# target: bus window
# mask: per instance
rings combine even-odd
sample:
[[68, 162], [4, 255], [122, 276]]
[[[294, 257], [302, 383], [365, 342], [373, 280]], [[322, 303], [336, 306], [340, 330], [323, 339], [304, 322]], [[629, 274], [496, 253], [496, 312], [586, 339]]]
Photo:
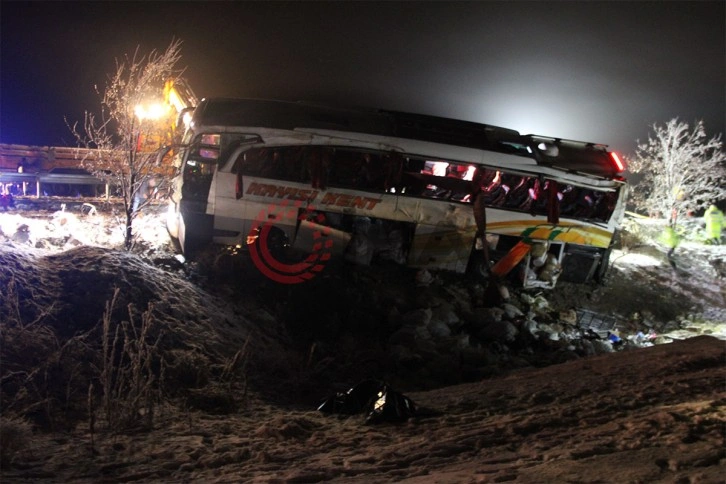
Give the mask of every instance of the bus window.
[[313, 188], [326, 189], [329, 179], [329, 173], [331, 162], [331, 151], [328, 147], [313, 146], [304, 150], [303, 154], [306, 161], [307, 171]]
[[618, 196], [616, 192], [602, 192], [566, 184], [561, 193], [561, 214], [567, 217], [583, 219], [593, 219], [606, 222], [610, 219], [615, 208]]
[[252, 176], [262, 176], [264, 171], [265, 165], [267, 164], [268, 152], [267, 148], [254, 148], [241, 153], [240, 153], [232, 168], [233, 173]]
[[283, 180], [303, 182], [309, 181], [308, 167], [303, 162], [303, 148], [296, 146], [280, 148], [254, 148], [241, 153], [233, 165], [232, 172], [241, 175], [260, 177], [278, 180]]
[[383, 160], [379, 154], [363, 153], [357, 183], [357, 187], [364, 190], [382, 191], [385, 190], [385, 186], [386, 174]]
[[385, 176], [384, 185], [384, 190], [387, 192], [391, 191], [395, 193], [399, 190], [402, 176], [402, 172], [404, 160], [403, 155], [394, 151], [392, 151], [385, 155], [383, 164]]
[[529, 177], [515, 175], [510, 178], [510, 184], [504, 204], [505, 207], [517, 209], [528, 210], [531, 200], [529, 196], [530, 181]]
[[305, 147], [293, 146], [279, 150], [279, 157], [277, 161], [279, 168], [280, 178], [286, 180], [305, 183], [309, 183], [312, 179], [305, 162]]
[[577, 187], [574, 189], [576, 193], [574, 201], [569, 208], [569, 213], [575, 218], [591, 218], [594, 212], [595, 196], [593, 190]]
[[190, 158], [185, 163], [183, 171], [184, 183], [182, 186], [182, 196], [194, 200], [206, 199], [206, 194], [208, 193], [211, 182], [216, 166], [216, 160], [206, 160]]
[[596, 205], [596, 209], [595, 218], [600, 221], [607, 222], [611, 217], [616, 205], [617, 199], [617, 193], [613, 192], [606, 192], [602, 193]]
[[387, 173], [386, 163], [383, 157], [377, 153], [337, 149], [330, 167], [330, 185], [345, 188], [352, 188], [365, 191], [384, 191], [386, 187]]

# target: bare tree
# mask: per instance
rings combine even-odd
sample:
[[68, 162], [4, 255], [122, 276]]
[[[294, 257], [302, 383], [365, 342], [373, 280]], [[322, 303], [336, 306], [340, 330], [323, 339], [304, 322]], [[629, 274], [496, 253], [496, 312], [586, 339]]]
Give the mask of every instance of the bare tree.
[[648, 141], [638, 144], [634, 156], [629, 158], [629, 171], [643, 175], [631, 190], [631, 199], [637, 208], [645, 211], [649, 214], [668, 218], [673, 226], [679, 217], [689, 212], [704, 208], [718, 200], [726, 199], [726, 158], [722, 149], [721, 134], [708, 139], [702, 121], [697, 121], [691, 131], [688, 124], [675, 118], [669, 121], [663, 126], [653, 125], [653, 136], [649, 135]]
[[153, 50], [147, 55], [141, 55], [138, 47], [132, 56], [126, 55], [120, 60], [116, 58], [116, 71], [110, 75], [103, 92], [97, 91], [101, 99], [100, 114], [86, 111], [82, 128], [76, 123], [69, 127], [80, 147], [91, 149], [81, 161], [81, 165], [97, 176], [107, 180], [115, 187], [122, 199], [125, 215], [125, 248], [132, 249], [134, 240], [133, 221], [150, 203], [150, 184], [157, 193], [165, 193], [171, 179], [171, 173], [166, 171], [157, 161], [157, 150], [164, 141], [169, 139], [172, 124], [169, 120], [168, 104], [164, 103], [163, 95], [165, 82], [177, 80], [182, 72], [175, 67], [181, 58], [181, 40], [173, 40], [164, 53]]

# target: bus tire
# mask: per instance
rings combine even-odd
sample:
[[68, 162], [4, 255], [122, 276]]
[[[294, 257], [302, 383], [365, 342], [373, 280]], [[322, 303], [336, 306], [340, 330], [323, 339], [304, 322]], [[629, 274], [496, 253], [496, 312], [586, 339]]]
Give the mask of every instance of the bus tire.
[[487, 265], [484, 256], [484, 250], [476, 250], [472, 252], [472, 253], [467, 266], [466, 273], [470, 276], [476, 279], [487, 279], [490, 274], [490, 269]]
[[[266, 240], [264, 241], [272, 256], [277, 260], [283, 262], [289, 262], [289, 257], [290, 241], [288, 235], [281, 229], [275, 226], [271, 227]], [[259, 243], [258, 239], [257, 243]]]

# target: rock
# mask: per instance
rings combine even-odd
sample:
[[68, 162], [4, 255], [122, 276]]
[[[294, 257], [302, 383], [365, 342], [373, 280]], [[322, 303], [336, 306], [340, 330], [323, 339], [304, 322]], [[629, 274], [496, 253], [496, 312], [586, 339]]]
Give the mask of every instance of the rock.
[[72, 235], [66, 242], [64, 246], [65, 251], [66, 250], [84, 245], [82, 241], [80, 241], [74, 237]]
[[11, 240], [16, 243], [21, 244], [30, 244], [30, 236], [29, 232], [25, 231], [18, 231], [12, 236]]
[[539, 327], [537, 322], [535, 320], [531, 319], [527, 319], [522, 323], [521, 328], [522, 330], [527, 332], [534, 336], [536, 336], [537, 332], [539, 331]]
[[416, 279], [416, 285], [420, 287], [429, 285], [433, 282], [434, 278], [432, 274], [426, 269], [420, 269], [416, 274], [415, 281]]
[[502, 305], [503, 310], [504, 308], [505, 313], [509, 319], [514, 319], [517, 317], [524, 316], [524, 314], [520, 309], [513, 305], [508, 303], [506, 303]]
[[430, 339], [419, 339], [415, 341], [415, 346], [413, 347], [413, 351], [420, 356], [425, 360], [429, 360], [439, 354], [435, 342]]
[[510, 342], [514, 341], [518, 333], [517, 328], [511, 322], [502, 320], [503, 321], [495, 321], [481, 327], [476, 336], [483, 341], [489, 341]]
[[450, 296], [443, 305], [452, 309], [452, 310], [465, 311], [471, 311], [472, 298], [466, 289], [461, 287], [448, 286], [444, 286], [442, 291]]
[[682, 327], [680, 322], [676, 321], [668, 321], [668, 322], [664, 324], [662, 328], [661, 327], [660, 332], [665, 333], [666, 333], [679, 330]]
[[430, 323], [432, 316], [432, 311], [429, 307], [424, 309], [417, 309], [404, 314], [402, 319], [404, 324], [408, 325], [417, 326], [426, 326]]
[[550, 309], [549, 303], [543, 296], [539, 295], [533, 299], [531, 306], [534, 311], [539, 315], [543, 315], [547, 314]]
[[404, 326], [397, 331], [392, 334], [389, 339], [389, 343], [396, 345], [400, 345], [410, 347], [414, 347], [417, 336], [416, 328], [412, 326]]
[[436, 307], [433, 311], [432, 316], [432, 320], [442, 322], [450, 328], [456, 328], [461, 326], [461, 320], [457, 314], [456, 314], [449, 303], [444, 303], [440, 306]]
[[404, 345], [391, 345], [390, 351], [393, 361], [404, 368], [415, 369], [420, 367], [424, 360], [421, 356], [415, 353], [408, 347]]
[[498, 358], [486, 347], [478, 348], [469, 347], [461, 350], [460, 355], [462, 363], [475, 367], [479, 367], [493, 365], [498, 362]]
[[485, 325], [494, 322], [501, 321], [505, 311], [500, 308], [476, 308], [473, 314], [474, 318], [472, 322], [475, 326]]
[[389, 311], [387, 316], [387, 320], [388, 324], [393, 325], [397, 325], [401, 324], [402, 318], [401, 314], [397, 306], [393, 306]]
[[577, 324], [577, 313], [573, 308], [568, 310], [560, 311], [558, 315], [559, 320], [566, 324], [575, 325]]
[[557, 330], [548, 324], [543, 323], [538, 325], [539, 333], [541, 338], [549, 339], [550, 340], [555, 341], [559, 340], [559, 334]]
[[594, 356], [596, 353], [596, 351], [592, 341], [585, 339], [578, 341], [577, 345], [580, 351], [586, 356]]
[[430, 340], [432, 336], [427, 326], [414, 326], [416, 338], [419, 340]]
[[428, 326], [428, 330], [431, 336], [435, 338], [442, 338], [447, 337], [451, 335], [451, 330], [447, 324], [442, 321], [432, 321]]
[[513, 356], [510, 360], [507, 366], [514, 369], [527, 368], [533, 365], [526, 359], [522, 357], [517, 356]]
[[592, 343], [593, 348], [596, 354], [610, 353], [614, 352], [614, 348], [613, 348], [611, 343], [607, 340], [593, 340]]
[[457, 348], [462, 349], [471, 347], [470, 346], [470, 336], [467, 334], [463, 333], [461, 334], [456, 336], [456, 344]]

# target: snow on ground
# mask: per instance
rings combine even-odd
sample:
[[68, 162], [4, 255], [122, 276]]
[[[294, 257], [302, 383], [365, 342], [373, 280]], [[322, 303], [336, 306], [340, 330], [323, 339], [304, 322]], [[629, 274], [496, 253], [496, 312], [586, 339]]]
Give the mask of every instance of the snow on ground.
[[[3, 420], [4, 429], [14, 429], [13, 440], [0, 428], [4, 445], [23, 439], [0, 465], [2, 482], [504, 482], [722, 482], [725, 471], [726, 384], [725, 301], [724, 248], [684, 244], [676, 254], [676, 271], [667, 264], [664, 249], [652, 244], [630, 244], [612, 255], [613, 269], [604, 286], [561, 284], [552, 293], [522, 295], [513, 287], [510, 311], [547, 306], [547, 312], [510, 318], [474, 307], [472, 288], [443, 273], [429, 287], [414, 287], [412, 272], [370, 268], [342, 279], [331, 273], [306, 289], [281, 288], [250, 272], [241, 283], [213, 272], [231, 259], [216, 258], [217, 264], [179, 264], [166, 240], [162, 209], [139, 219], [138, 231], [144, 235], [132, 254], [118, 250], [122, 233], [113, 212], [77, 207], [45, 211], [0, 213], [3, 419], [22, 414], [25, 420]], [[89, 419], [87, 382], [103, 380], [88, 360], [100, 365], [102, 316], [117, 287], [119, 299], [112, 314], [113, 322], [140, 321], [147, 308], [154, 317], [150, 331], [159, 342], [154, 353], [166, 363], [153, 416], [143, 407], [135, 417], [151, 426], [110, 432], [101, 412]], [[316, 412], [316, 402], [384, 369], [388, 378], [419, 406], [418, 416], [401, 423], [364, 424], [364, 416], [343, 417]], [[621, 351], [586, 352], [598, 341], [566, 340], [574, 329], [551, 315], [584, 308], [615, 318], [622, 337], [654, 329], [663, 344], [630, 345]], [[492, 345], [473, 346], [483, 323], [507, 330]], [[380, 331], [394, 324], [401, 328], [385, 341], [365, 331], [369, 325]], [[341, 328], [343, 311], [352, 311], [362, 328]], [[449, 321], [456, 335], [431, 335], [441, 320]], [[463, 334], [469, 346], [447, 353], [441, 346], [462, 344]], [[335, 289], [339, 302], [313, 296]], [[456, 373], [474, 360], [478, 373]], [[414, 344], [417, 354], [405, 353], [401, 342]], [[307, 314], [315, 315], [316, 327], [308, 327]], [[424, 332], [419, 317], [429, 323]]]
[[31, 448], [5, 473], [4, 482], [323, 482], [589, 482], [722, 482], [726, 465], [723, 445], [726, 396], [723, 386], [724, 345], [718, 340], [705, 336], [677, 343], [565, 363], [542, 369], [521, 370], [505, 377], [408, 395], [429, 412], [402, 424], [365, 425], [360, 417], [340, 418], [322, 415], [313, 409], [251, 400], [235, 414], [221, 416], [200, 412], [163, 415], [154, 431], [131, 435], [97, 436], [92, 453], [87, 424], [63, 435], [39, 435]]

